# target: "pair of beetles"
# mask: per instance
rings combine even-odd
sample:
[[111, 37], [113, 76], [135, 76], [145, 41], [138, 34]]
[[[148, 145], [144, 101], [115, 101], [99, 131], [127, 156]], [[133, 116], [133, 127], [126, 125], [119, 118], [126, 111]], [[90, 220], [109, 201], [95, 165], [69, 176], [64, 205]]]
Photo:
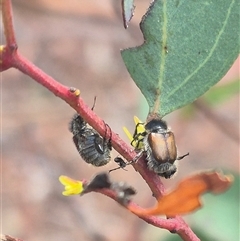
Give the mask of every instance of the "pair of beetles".
[[[132, 143], [135, 142], [136, 144], [137, 157], [141, 157], [142, 153], [146, 155], [147, 164], [149, 169], [153, 171], [160, 176], [166, 178], [170, 178], [175, 173], [177, 169], [174, 162], [181, 159], [190, 154], [188, 153], [177, 158], [177, 149], [173, 132], [168, 127], [166, 122], [159, 118], [155, 118], [146, 123], [138, 123], [136, 126]], [[101, 137], [99, 133], [87, 124], [77, 112], [73, 117], [69, 125], [69, 129], [72, 133], [74, 143], [79, 153], [84, 160], [86, 162], [95, 166], [102, 166], [106, 164], [111, 160], [110, 153], [112, 148], [111, 141], [111, 134], [109, 139], [106, 139], [106, 133], [105, 137]], [[125, 161], [120, 157], [116, 157], [114, 160], [118, 163], [121, 168], [124, 168], [126, 165]], [[138, 125], [144, 125], [144, 132], [138, 132]], [[134, 161], [139, 160], [136, 157]], [[107, 131], [107, 124], [106, 129]]]

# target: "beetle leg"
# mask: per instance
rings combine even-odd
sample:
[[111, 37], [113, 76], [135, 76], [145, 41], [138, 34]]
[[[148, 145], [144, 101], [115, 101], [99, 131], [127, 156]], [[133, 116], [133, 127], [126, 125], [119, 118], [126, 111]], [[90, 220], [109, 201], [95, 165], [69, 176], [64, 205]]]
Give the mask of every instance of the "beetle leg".
[[135, 156], [133, 160], [128, 163], [130, 164], [135, 163], [140, 159], [144, 152], [144, 150], [141, 151]]
[[176, 160], [180, 160], [189, 155], [189, 153], [186, 154], [177, 158]]

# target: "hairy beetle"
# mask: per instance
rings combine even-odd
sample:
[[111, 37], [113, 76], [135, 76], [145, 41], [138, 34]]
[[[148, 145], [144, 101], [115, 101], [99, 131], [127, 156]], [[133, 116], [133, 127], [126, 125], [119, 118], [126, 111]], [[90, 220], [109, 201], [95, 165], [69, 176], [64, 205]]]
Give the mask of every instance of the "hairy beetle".
[[[106, 133], [104, 137], [101, 137], [99, 133], [87, 124], [83, 119], [77, 112], [73, 117], [69, 125], [69, 129], [71, 133], [72, 131], [73, 136], [73, 140], [76, 147], [79, 153], [85, 162], [86, 162], [95, 166], [102, 166], [106, 164], [110, 161], [110, 152], [112, 148], [111, 141], [111, 134], [109, 139], [106, 139]], [[107, 126], [109, 125], [106, 125], [106, 131], [107, 133]]]
[[168, 127], [166, 122], [161, 119], [153, 119], [146, 123], [144, 127], [145, 131], [137, 133], [138, 125], [144, 125], [143, 123], [138, 123], [133, 136], [133, 140], [136, 144], [136, 149], [143, 144], [142, 152], [145, 152], [147, 161], [148, 168], [156, 173], [160, 176], [167, 178], [169, 178], [175, 173], [177, 169], [174, 163], [177, 160], [181, 160], [186, 156], [190, 154], [188, 153], [177, 158], [177, 148], [175, 142], [175, 138], [173, 133]]

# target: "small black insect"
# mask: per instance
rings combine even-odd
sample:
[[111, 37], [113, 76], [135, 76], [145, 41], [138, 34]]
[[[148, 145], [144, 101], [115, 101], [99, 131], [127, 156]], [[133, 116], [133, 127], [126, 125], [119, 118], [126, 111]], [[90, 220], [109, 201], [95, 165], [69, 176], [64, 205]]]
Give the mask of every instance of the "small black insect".
[[177, 148], [175, 142], [175, 138], [173, 133], [168, 127], [166, 122], [161, 119], [151, 119], [145, 126], [145, 131], [143, 132], [137, 133], [138, 125], [145, 125], [142, 123], [138, 123], [134, 132], [133, 139], [136, 143], [136, 149], [143, 144], [143, 148], [142, 152], [145, 152], [148, 166], [148, 168], [156, 173], [160, 176], [167, 178], [169, 178], [175, 173], [177, 169], [174, 163], [177, 160], [181, 160], [186, 156], [190, 154], [188, 153], [177, 158]]
[[69, 125], [69, 129], [73, 134], [73, 140], [76, 147], [79, 153], [84, 160], [86, 162], [95, 166], [102, 166], [106, 164], [110, 161], [111, 157], [110, 156], [110, 152], [112, 148], [111, 141], [111, 133], [109, 139], [106, 139], [107, 131], [107, 126], [111, 132], [111, 130], [107, 124], [106, 125], [106, 132], [104, 137], [101, 137], [99, 133], [87, 124], [83, 119], [77, 112], [73, 117], [72, 120]]
[[126, 162], [120, 157], [116, 157], [115, 159], [114, 157], [114, 162], [116, 162], [119, 166], [119, 167], [109, 170], [109, 173], [115, 170], [122, 169], [126, 171], [128, 170], [124, 169], [127, 165], [131, 164], [133, 162]]

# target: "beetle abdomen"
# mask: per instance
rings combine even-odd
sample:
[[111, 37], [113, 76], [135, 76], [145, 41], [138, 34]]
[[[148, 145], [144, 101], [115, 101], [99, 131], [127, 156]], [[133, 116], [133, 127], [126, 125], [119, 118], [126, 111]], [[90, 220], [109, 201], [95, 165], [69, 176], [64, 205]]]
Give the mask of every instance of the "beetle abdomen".
[[111, 138], [107, 139], [100, 136], [98, 132], [92, 128], [88, 126], [81, 116], [77, 114], [75, 114], [72, 120], [69, 125], [69, 129], [73, 134], [73, 140], [76, 147], [79, 153], [85, 162], [86, 162], [95, 166], [102, 166], [106, 164], [110, 161], [111, 142]]

